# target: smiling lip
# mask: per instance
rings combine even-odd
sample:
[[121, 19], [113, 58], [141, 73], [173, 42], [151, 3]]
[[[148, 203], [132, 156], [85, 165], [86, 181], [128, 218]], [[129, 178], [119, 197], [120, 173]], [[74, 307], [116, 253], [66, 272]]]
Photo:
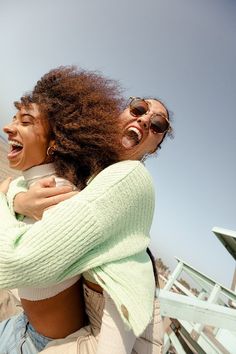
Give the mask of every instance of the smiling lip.
[[122, 138], [122, 144], [126, 149], [130, 149], [138, 145], [142, 139], [143, 137], [143, 133], [140, 129], [135, 126], [129, 126], [124, 132], [124, 134]]
[[140, 129], [135, 126], [130, 126], [130, 128], [129, 126], [127, 130], [128, 132], [132, 131], [137, 134], [138, 139], [138, 143], [142, 140], [143, 134], [143, 133]]
[[9, 153], [7, 155], [8, 160], [14, 159], [16, 157], [21, 153], [23, 149], [23, 145], [19, 142], [16, 140], [9, 139], [9, 144], [11, 149]]

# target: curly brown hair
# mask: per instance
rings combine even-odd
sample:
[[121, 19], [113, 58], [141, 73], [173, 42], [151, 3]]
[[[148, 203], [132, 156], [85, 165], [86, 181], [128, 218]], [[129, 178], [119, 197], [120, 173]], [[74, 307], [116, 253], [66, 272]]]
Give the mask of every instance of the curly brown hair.
[[99, 73], [79, 69], [73, 66], [68, 67], [60, 67], [52, 70], [43, 76], [37, 83], [32, 92], [21, 97], [20, 101], [15, 103], [16, 108], [23, 106], [28, 106], [33, 103], [37, 104], [41, 113], [49, 120], [51, 131], [51, 138], [55, 141], [54, 158], [54, 162], [57, 175], [65, 178], [69, 180], [81, 189], [84, 188], [89, 177], [97, 173], [111, 164], [120, 160], [121, 149], [118, 117], [122, 110], [124, 105], [124, 100], [121, 94], [120, 85], [116, 81], [106, 78]]

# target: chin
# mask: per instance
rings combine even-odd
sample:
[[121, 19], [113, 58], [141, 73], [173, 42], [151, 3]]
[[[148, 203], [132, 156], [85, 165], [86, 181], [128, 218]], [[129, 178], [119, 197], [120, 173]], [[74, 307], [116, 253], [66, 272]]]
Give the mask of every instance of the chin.
[[10, 168], [18, 171], [22, 171], [22, 168], [20, 166], [12, 164], [9, 164], [9, 166]]
[[9, 167], [12, 169], [19, 171], [23, 171], [27, 169], [27, 168], [24, 167], [24, 164], [21, 164], [21, 162], [17, 162], [19, 163], [9, 161]]

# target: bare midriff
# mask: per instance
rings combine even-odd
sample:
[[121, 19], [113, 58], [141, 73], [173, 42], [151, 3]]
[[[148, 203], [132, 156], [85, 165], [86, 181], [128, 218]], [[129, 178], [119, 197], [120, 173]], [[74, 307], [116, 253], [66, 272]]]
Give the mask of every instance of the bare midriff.
[[47, 337], [55, 339], [62, 338], [78, 330], [84, 326], [86, 321], [82, 283], [83, 282], [82, 277], [73, 285], [57, 295], [56, 296], [38, 301], [30, 301], [25, 299], [21, 299], [22, 304], [24, 311], [30, 322], [37, 332]]

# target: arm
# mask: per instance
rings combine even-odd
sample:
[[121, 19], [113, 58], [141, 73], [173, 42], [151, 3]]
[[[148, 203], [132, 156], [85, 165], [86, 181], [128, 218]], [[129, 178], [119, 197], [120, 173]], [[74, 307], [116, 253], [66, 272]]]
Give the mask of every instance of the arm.
[[[0, 229], [0, 287], [16, 287], [35, 285], [42, 286], [61, 281], [84, 271], [98, 266], [105, 262], [118, 259], [140, 252], [147, 247], [149, 230], [154, 206], [153, 187], [150, 177], [146, 170], [138, 161], [126, 161], [115, 164], [107, 168], [94, 178], [87, 188], [72, 198], [63, 202], [44, 213], [42, 220], [37, 222], [33, 225], [26, 225], [15, 220], [7, 208], [5, 195], [1, 194], [0, 199], [0, 209], [4, 214], [5, 226]], [[137, 242], [136, 235], [132, 241], [132, 227], [139, 232], [139, 242]], [[127, 239], [127, 229], [130, 236]]]

